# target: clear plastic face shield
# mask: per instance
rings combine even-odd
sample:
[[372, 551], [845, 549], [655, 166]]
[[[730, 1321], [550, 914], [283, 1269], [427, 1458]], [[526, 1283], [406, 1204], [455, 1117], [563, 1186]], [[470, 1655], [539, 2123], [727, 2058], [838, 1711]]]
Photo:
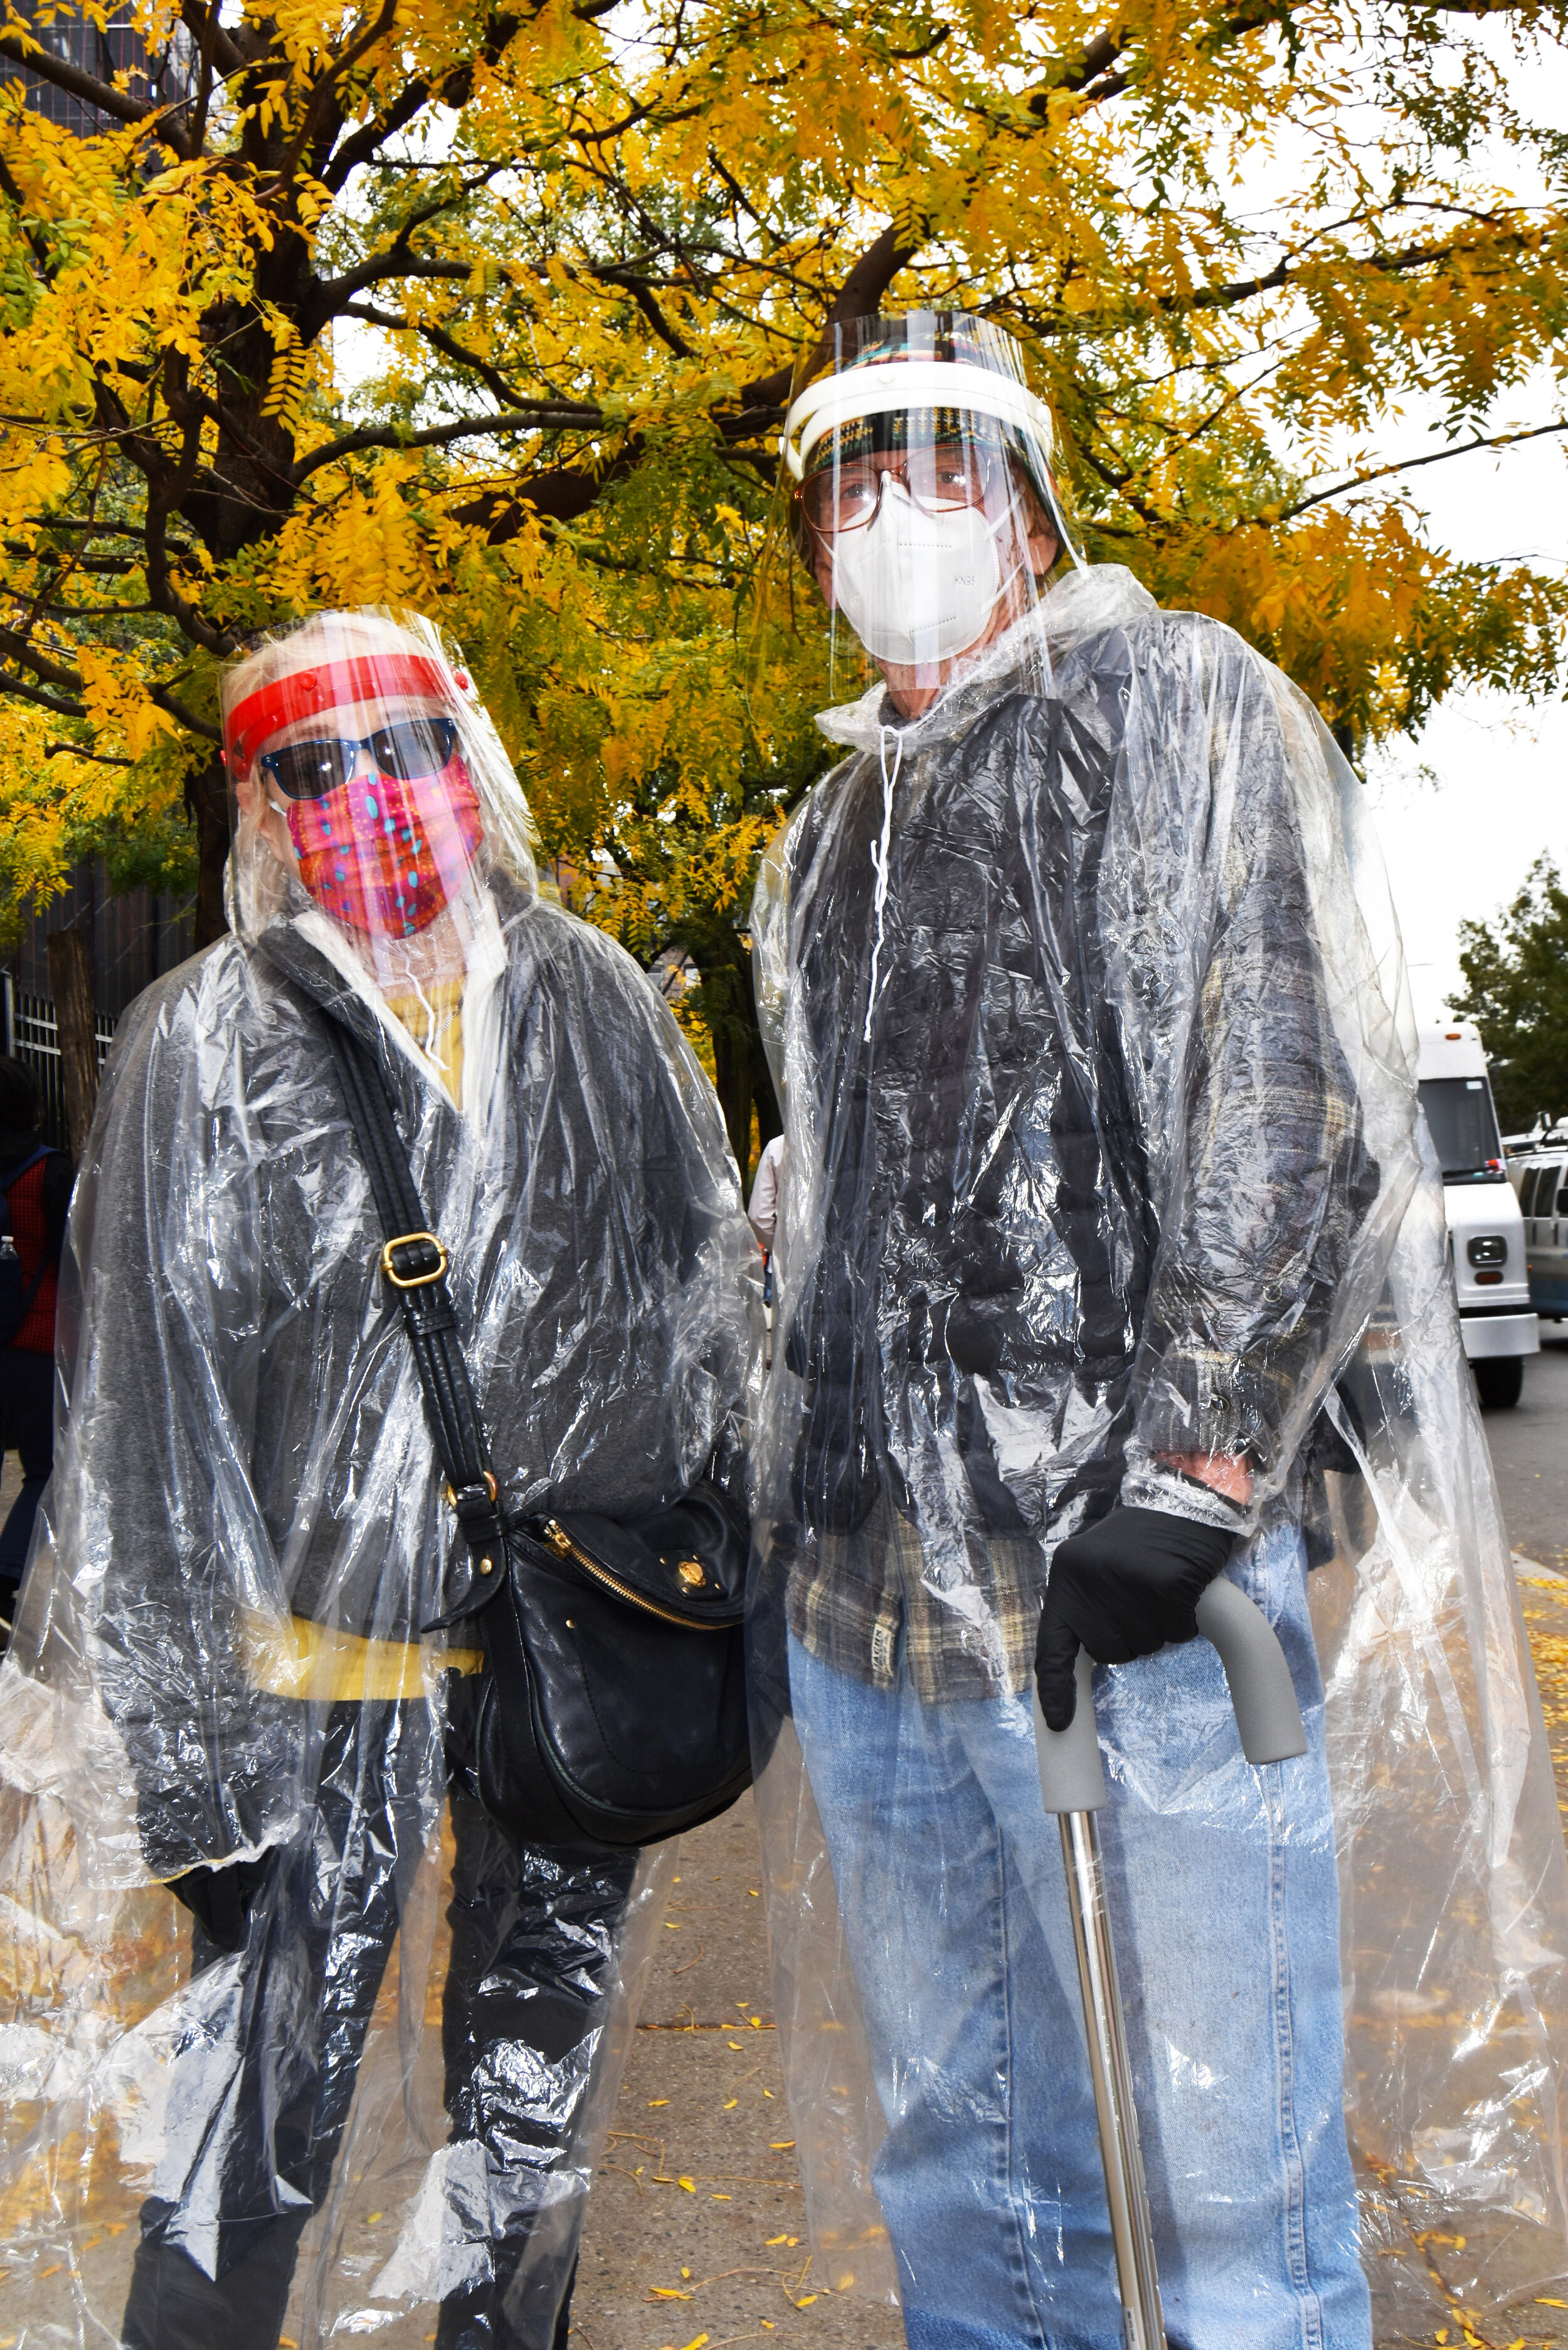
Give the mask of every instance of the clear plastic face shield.
[[949, 312], [856, 320], [836, 329], [832, 369], [801, 391], [789, 410], [782, 447], [793, 484], [792, 536], [833, 614], [835, 680], [839, 674], [841, 629], [848, 631], [884, 675], [900, 709], [916, 715], [1031, 612], [1061, 556], [1078, 562], [1062, 513], [1053, 472], [1054, 436], [1048, 409], [1025, 380], [1021, 347], [990, 322]]
[[487, 878], [497, 865], [526, 889], [534, 886], [527, 810], [509, 762], [465, 672], [453, 668], [431, 624], [371, 608], [319, 615], [262, 647], [226, 674], [223, 692], [225, 750], [234, 803], [233, 911], [236, 931], [253, 935], [283, 912], [319, 918], [384, 988], [462, 976]]

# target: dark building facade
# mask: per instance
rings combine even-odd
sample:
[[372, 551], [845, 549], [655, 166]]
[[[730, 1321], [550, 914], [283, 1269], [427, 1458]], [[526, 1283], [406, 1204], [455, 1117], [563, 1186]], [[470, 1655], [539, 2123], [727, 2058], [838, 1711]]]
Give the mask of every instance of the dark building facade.
[[[100, 1051], [105, 1051], [118, 1016], [146, 984], [192, 952], [192, 907], [142, 889], [114, 895], [99, 863], [75, 867], [67, 889], [26, 924], [18, 950], [0, 971], [3, 1049], [18, 1052], [35, 1066], [44, 1085], [51, 1140], [66, 1141], [46, 940], [52, 931], [78, 927], [88, 947], [95, 988]], [[63, 8], [47, 23], [35, 23], [38, 39], [55, 57], [101, 81], [118, 81], [128, 94], [151, 103], [179, 103], [191, 90], [192, 48], [183, 27], [176, 27], [169, 54], [151, 59], [127, 11], [102, 27], [77, 11]], [[93, 105], [10, 59], [0, 58], [0, 82], [23, 85], [26, 108], [75, 136], [85, 137], [124, 128]]]

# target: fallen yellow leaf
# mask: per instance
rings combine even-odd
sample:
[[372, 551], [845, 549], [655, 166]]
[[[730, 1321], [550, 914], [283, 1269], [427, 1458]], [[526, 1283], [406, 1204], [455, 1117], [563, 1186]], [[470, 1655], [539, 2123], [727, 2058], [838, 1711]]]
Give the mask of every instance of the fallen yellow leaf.
[[677, 2181], [678, 2185], [686, 2191], [695, 2194], [694, 2181], [691, 2178], [686, 2177], [680, 2177]]
[[793, 2150], [795, 2145], [794, 2141], [771, 2142], [770, 2150]]
[[742, 2043], [732, 2042], [726, 2043], [730, 2049], [737, 2051], [741, 2050]]
[[684, 2350], [704, 2350], [704, 2345], [708, 2345], [711, 2338], [709, 2334], [705, 2332], [693, 2339], [691, 2343], [684, 2346]]
[[379, 2223], [384, 2216], [381, 2210], [374, 2210], [368, 2215], [368, 2224], [373, 2225]]
[[726, 2193], [715, 2192], [711, 2195], [711, 2199], [722, 2200], [730, 2200], [733, 2198]]
[[814, 2293], [804, 2297], [794, 2304], [799, 2310], [811, 2306], [818, 2296]]
[[649, 2110], [667, 2106], [670, 2101], [665, 2097], [648, 2101]]
[[732, 2109], [737, 2106], [739, 2101], [735, 2098], [732, 2098], [725, 2103], [722, 2110], [727, 2111]]
[[749, 2019], [752, 2029], [763, 2029], [761, 2018], [759, 2016], [753, 2015]]
[[650, 2288], [650, 2297], [660, 2299], [670, 2299], [678, 2301], [690, 2301], [694, 2295], [677, 2288]]
[[788, 2243], [790, 2240], [785, 2235], [780, 2235], [767, 2241], [767, 2249]]

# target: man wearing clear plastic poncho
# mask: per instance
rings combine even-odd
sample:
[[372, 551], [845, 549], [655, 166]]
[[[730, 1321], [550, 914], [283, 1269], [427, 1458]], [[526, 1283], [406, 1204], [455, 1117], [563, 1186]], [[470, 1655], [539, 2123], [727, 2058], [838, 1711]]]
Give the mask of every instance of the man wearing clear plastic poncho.
[[[1441, 1192], [1416, 1107], [1413, 1042], [1398, 949], [1355, 780], [1304, 698], [1225, 627], [1157, 608], [1127, 571], [1079, 564], [1056, 506], [1050, 421], [1007, 337], [960, 315], [917, 314], [837, 329], [833, 364], [794, 401], [785, 432], [795, 543], [834, 613], [881, 671], [870, 693], [819, 722], [849, 755], [811, 795], [766, 859], [752, 919], [759, 999], [785, 1116], [788, 1152], [776, 1246], [778, 1340], [763, 1411], [753, 1696], [780, 2018], [823, 2283], [899, 2293], [911, 2350], [1111, 2350], [1123, 2340], [1058, 1837], [1039, 1794], [1031, 1684], [1056, 1728], [1069, 1716], [1079, 1640], [1090, 1652], [1111, 1808], [1101, 1816], [1169, 2340], [1188, 2350], [1352, 2350], [1447, 2324], [1561, 2272], [1565, 2216], [1556, 2058], [1568, 1903], [1542, 1721], [1444, 1258]], [[1256, 1771], [1244, 1762], [1217, 1655], [1196, 1633], [1195, 1600], [1223, 1572], [1263, 1606], [1288, 1654], [1310, 1738], [1306, 1756]]]
[[383, 1234], [326, 1036], [330, 1011], [380, 1057], [422, 1201], [451, 1251], [452, 1293], [508, 1512], [576, 1506], [632, 1514], [688, 1482], [734, 1435], [748, 1345], [742, 1269], [753, 1250], [715, 1102], [654, 989], [609, 940], [537, 899], [523, 797], [489, 720], [427, 624], [350, 611], [313, 619], [240, 661], [225, 681], [226, 747], [236, 801], [230, 937], [152, 986], [124, 1019], [84, 1163], [68, 1245], [65, 1437], [0, 1697], [0, 1898], [4, 1904], [0, 2239], [6, 2318], [29, 2340], [151, 2350], [304, 2350], [342, 2332], [451, 2350], [547, 2350], [561, 2342], [589, 2168], [624, 2050], [628, 1987], [660, 1889], [636, 1855], [517, 1843], [481, 1812], [467, 1769], [482, 1660], [472, 1624], [428, 1638], [452, 1539], [407, 1331], [378, 1270]]

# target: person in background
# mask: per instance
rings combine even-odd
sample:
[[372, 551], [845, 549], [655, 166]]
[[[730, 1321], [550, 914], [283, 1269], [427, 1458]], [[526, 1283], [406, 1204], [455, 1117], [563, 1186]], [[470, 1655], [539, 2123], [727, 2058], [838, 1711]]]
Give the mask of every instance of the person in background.
[[764, 1257], [771, 1257], [774, 1247], [784, 1169], [784, 1139], [780, 1133], [763, 1147], [747, 1211], [748, 1219]]
[[0, 1449], [18, 1454], [24, 1482], [0, 1531], [0, 1648], [7, 1641], [17, 1593], [24, 1571], [36, 1508], [51, 1471], [53, 1441], [53, 1358], [57, 1273], [74, 1174], [67, 1154], [44, 1143], [39, 1131], [42, 1104], [37, 1080], [26, 1064], [10, 1055], [0, 1056], [0, 1221], [6, 1225], [20, 1265], [19, 1319], [12, 1323], [0, 1312]]

